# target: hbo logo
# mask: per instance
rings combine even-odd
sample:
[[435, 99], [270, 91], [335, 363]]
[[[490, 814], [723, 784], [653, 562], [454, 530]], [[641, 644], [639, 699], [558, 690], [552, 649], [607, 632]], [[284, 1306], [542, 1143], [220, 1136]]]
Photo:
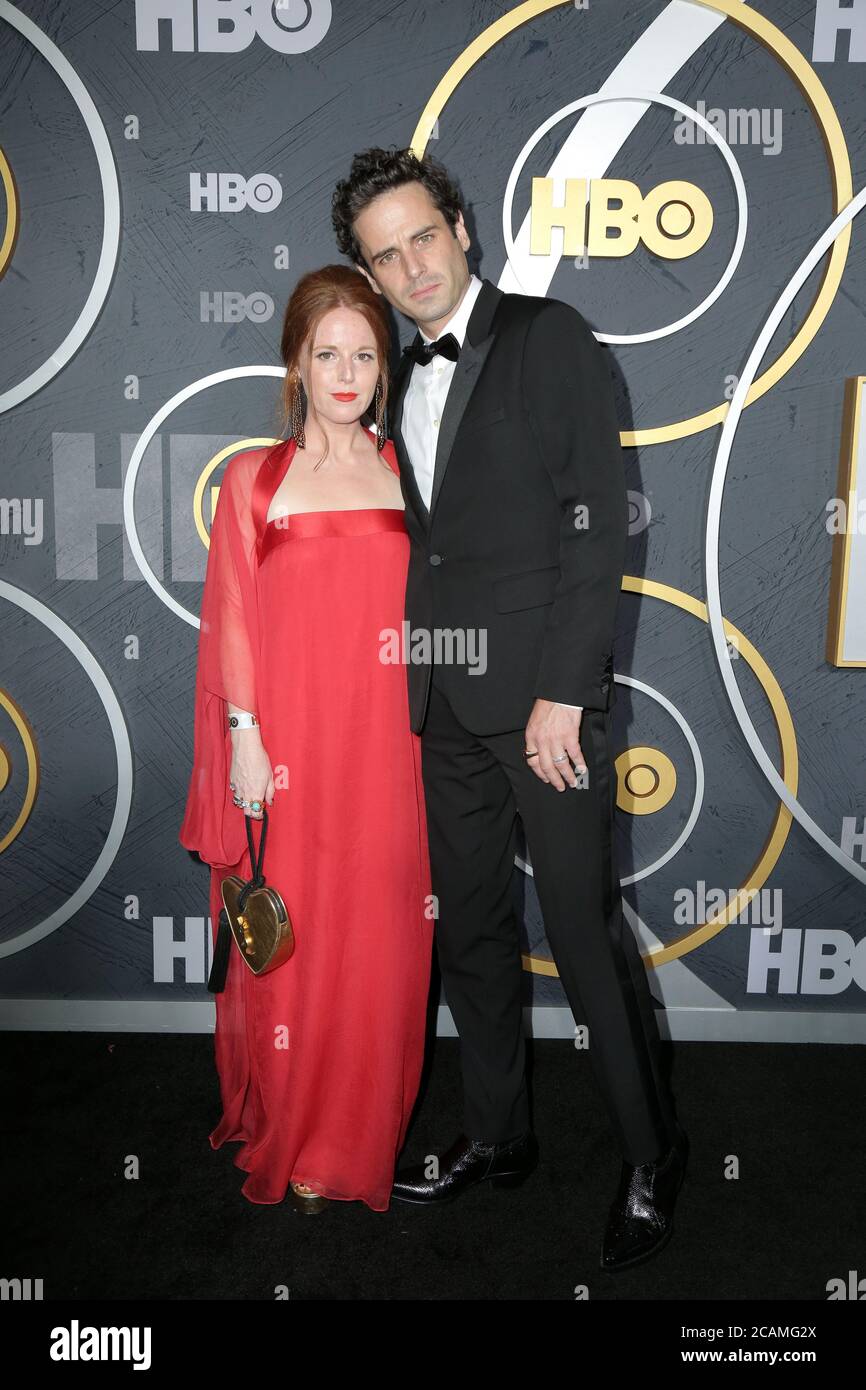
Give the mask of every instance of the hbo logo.
[[[565, 178], [565, 203], [555, 204], [553, 179], [533, 177], [530, 213], [530, 252], [534, 255], [551, 255], [551, 228], [563, 228], [563, 255], [567, 256], [620, 257], [630, 255], [641, 241], [654, 255], [675, 260], [696, 254], [708, 240], [713, 224], [713, 208], [706, 194], [694, 184], [680, 180], [668, 180], [643, 195], [637, 185], [625, 179], [600, 179], [588, 180]], [[610, 229], [618, 235], [607, 236]]]
[[136, 44], [137, 51], [160, 51], [160, 38], [168, 37], [170, 50], [174, 52], [239, 52], [249, 47], [257, 36], [275, 51], [286, 55], [307, 52], [322, 41], [330, 28], [332, 13], [330, 0], [135, 0]]
[[263, 291], [256, 291], [247, 295], [234, 291], [207, 292], [200, 291], [200, 322], [236, 323], [244, 320], [255, 323], [266, 322], [272, 318], [274, 311], [274, 300]]
[[278, 207], [282, 199], [282, 188], [278, 180], [264, 173], [257, 174], [246, 180], [241, 174], [190, 172], [190, 209], [194, 212], [205, 210], [213, 212], [238, 212], [248, 208], [258, 212], [270, 212]]

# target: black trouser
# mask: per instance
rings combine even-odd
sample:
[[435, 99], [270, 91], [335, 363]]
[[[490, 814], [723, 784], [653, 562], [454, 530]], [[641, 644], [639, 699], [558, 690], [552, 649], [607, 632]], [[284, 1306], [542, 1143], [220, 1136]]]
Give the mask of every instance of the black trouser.
[[588, 1024], [590, 1056], [624, 1159], [633, 1164], [655, 1160], [671, 1146], [674, 1125], [673, 1104], [659, 1064], [660, 1040], [645, 969], [634, 936], [623, 915], [614, 841], [615, 774], [610, 751], [610, 711], [584, 709], [580, 742], [588, 769], [587, 786], [558, 791], [533, 773], [523, 757], [525, 729], [480, 736], [465, 730], [436, 682], [435, 667], [427, 717], [422, 732], [422, 761], [429, 834], [433, 893], [438, 899], [436, 942], [445, 991], [460, 1039], [464, 1097], [464, 1133], [477, 1140], [499, 1143], [529, 1129], [521, 998], [522, 962], [512, 892], [517, 812], [522, 819], [547, 939], [576, 1022]]

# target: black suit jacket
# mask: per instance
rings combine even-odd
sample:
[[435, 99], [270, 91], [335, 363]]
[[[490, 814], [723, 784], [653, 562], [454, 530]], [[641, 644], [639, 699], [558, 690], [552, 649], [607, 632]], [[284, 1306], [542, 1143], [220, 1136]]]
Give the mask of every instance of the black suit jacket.
[[[471, 664], [440, 664], [437, 678], [463, 725], [474, 733], [504, 732], [525, 726], [536, 697], [606, 710], [615, 702], [611, 648], [627, 543], [627, 498], [612, 379], [604, 352], [578, 310], [556, 299], [505, 293], [485, 278], [471, 313], [439, 429], [430, 512], [423, 504], [401, 430], [403, 402], [414, 362], [404, 355], [391, 387], [389, 418], [400, 469], [406, 524], [411, 542], [405, 613], [411, 631], [486, 629], [486, 672], [473, 674]], [[428, 704], [432, 665], [410, 661], [407, 668], [411, 727], [420, 733]]]

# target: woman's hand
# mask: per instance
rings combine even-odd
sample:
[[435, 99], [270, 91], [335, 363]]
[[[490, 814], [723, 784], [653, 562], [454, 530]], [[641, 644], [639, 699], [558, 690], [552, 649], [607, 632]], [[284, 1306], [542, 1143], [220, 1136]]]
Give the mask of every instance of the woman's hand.
[[[232, 752], [230, 779], [234, 786], [234, 795], [249, 803], [256, 800], [271, 806], [273, 802], [275, 787], [270, 760], [264, 747], [258, 727], [231, 730]], [[263, 811], [253, 812], [248, 806], [237, 808], [252, 818], [263, 820]]]

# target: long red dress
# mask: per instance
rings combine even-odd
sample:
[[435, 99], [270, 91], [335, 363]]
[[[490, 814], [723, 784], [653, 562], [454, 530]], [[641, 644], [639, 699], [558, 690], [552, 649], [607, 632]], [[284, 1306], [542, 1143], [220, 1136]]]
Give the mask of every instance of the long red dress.
[[[401, 633], [409, 543], [401, 509], [375, 508], [304, 513], [266, 523], [267, 508], [296, 451], [292, 439], [270, 450], [252, 449], [234, 456], [226, 470], [214, 516], [202, 606], [196, 684], [194, 763], [180, 841], [211, 865], [210, 918], [214, 934], [221, 905], [219, 883], [226, 874], [252, 875], [243, 812], [234, 806], [228, 783], [232, 747], [225, 721], [225, 700], [257, 714], [277, 785], [268, 820], [263, 873], [285, 899], [297, 935], [294, 955], [274, 971], [255, 978], [232, 945], [225, 991], [216, 995], [215, 1057], [224, 1112], [209, 1143], [243, 1142], [233, 1161], [248, 1174], [241, 1191], [253, 1203], [279, 1203], [294, 1180], [332, 1199], [361, 1200], [376, 1212], [388, 1209], [396, 1157], [402, 1146], [420, 1080], [434, 928], [419, 739], [410, 729], [405, 665], [380, 659], [388, 629]], [[382, 456], [399, 472], [390, 439]], [[262, 822], [251, 821], [256, 847]]]

